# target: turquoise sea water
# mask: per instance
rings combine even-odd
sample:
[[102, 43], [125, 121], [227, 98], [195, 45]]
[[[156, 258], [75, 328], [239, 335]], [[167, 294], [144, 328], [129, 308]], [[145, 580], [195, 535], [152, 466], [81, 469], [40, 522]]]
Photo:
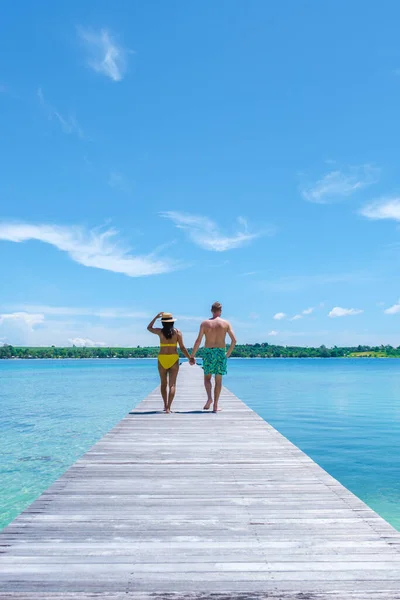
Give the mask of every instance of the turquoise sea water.
[[256, 360], [232, 361], [228, 386], [252, 408], [344, 485], [393, 525], [400, 530], [400, 359], [286, 359]]
[[155, 362], [151, 360], [24, 360], [14, 361], [0, 360], [0, 528], [6, 525], [28, 505], [156, 386], [158, 379]]
[[[251, 360], [230, 360], [226, 385], [269, 422], [396, 527], [400, 530], [400, 360], [358, 359], [287, 359]], [[137, 360], [25, 361], [0, 361], [0, 527], [4, 526], [31, 502], [159, 383], [154, 360]]]

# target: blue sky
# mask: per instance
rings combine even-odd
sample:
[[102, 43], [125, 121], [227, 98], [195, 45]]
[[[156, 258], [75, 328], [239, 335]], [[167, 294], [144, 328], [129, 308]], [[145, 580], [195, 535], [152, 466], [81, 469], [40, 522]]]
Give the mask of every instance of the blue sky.
[[200, 321], [215, 299], [224, 303], [224, 315], [231, 319], [239, 341], [310, 345], [399, 344], [400, 294], [398, 283], [400, 200], [399, 156], [400, 50], [397, 28], [400, 6], [394, 0], [366, 5], [360, 1], [292, 1], [146, 2], [32, 2], [18, 0], [9, 4], [0, 21], [1, 66], [0, 71], [1, 190], [0, 195], [0, 342], [37, 345], [104, 344], [129, 346], [155, 343], [144, 327], [153, 315], [162, 310], [174, 312], [188, 344], [192, 344]]

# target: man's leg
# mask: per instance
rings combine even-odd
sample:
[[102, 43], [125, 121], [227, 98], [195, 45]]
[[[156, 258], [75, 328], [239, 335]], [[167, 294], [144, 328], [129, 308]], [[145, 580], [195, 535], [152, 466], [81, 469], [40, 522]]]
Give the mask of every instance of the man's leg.
[[212, 375], [210, 374], [205, 374], [204, 377], [204, 384], [207, 394], [207, 401], [204, 407], [204, 410], [208, 410], [210, 407], [213, 401], [212, 396]]
[[217, 412], [218, 410], [218, 401], [220, 396], [222, 385], [222, 375], [215, 375], [214, 399], [213, 412]]

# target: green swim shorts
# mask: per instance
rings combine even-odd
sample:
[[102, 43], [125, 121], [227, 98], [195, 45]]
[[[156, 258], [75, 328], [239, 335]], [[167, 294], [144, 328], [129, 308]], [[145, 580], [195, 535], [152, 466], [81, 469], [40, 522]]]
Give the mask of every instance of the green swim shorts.
[[203, 348], [203, 364], [204, 374], [225, 375], [227, 374], [227, 361], [226, 352], [225, 348]]

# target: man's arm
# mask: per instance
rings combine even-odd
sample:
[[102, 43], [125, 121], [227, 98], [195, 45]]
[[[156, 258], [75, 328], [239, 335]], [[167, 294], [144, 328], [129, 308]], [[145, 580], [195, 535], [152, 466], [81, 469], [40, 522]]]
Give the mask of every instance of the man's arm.
[[202, 341], [202, 339], [205, 333], [204, 329], [204, 323], [202, 323], [200, 327], [199, 333], [194, 345], [191, 356], [191, 359], [194, 359], [197, 352], [199, 348]]
[[228, 359], [231, 355], [233, 351], [237, 341], [231, 325], [232, 324], [228, 323], [228, 328], [227, 333], [231, 340], [231, 343], [226, 356], [227, 356]]

